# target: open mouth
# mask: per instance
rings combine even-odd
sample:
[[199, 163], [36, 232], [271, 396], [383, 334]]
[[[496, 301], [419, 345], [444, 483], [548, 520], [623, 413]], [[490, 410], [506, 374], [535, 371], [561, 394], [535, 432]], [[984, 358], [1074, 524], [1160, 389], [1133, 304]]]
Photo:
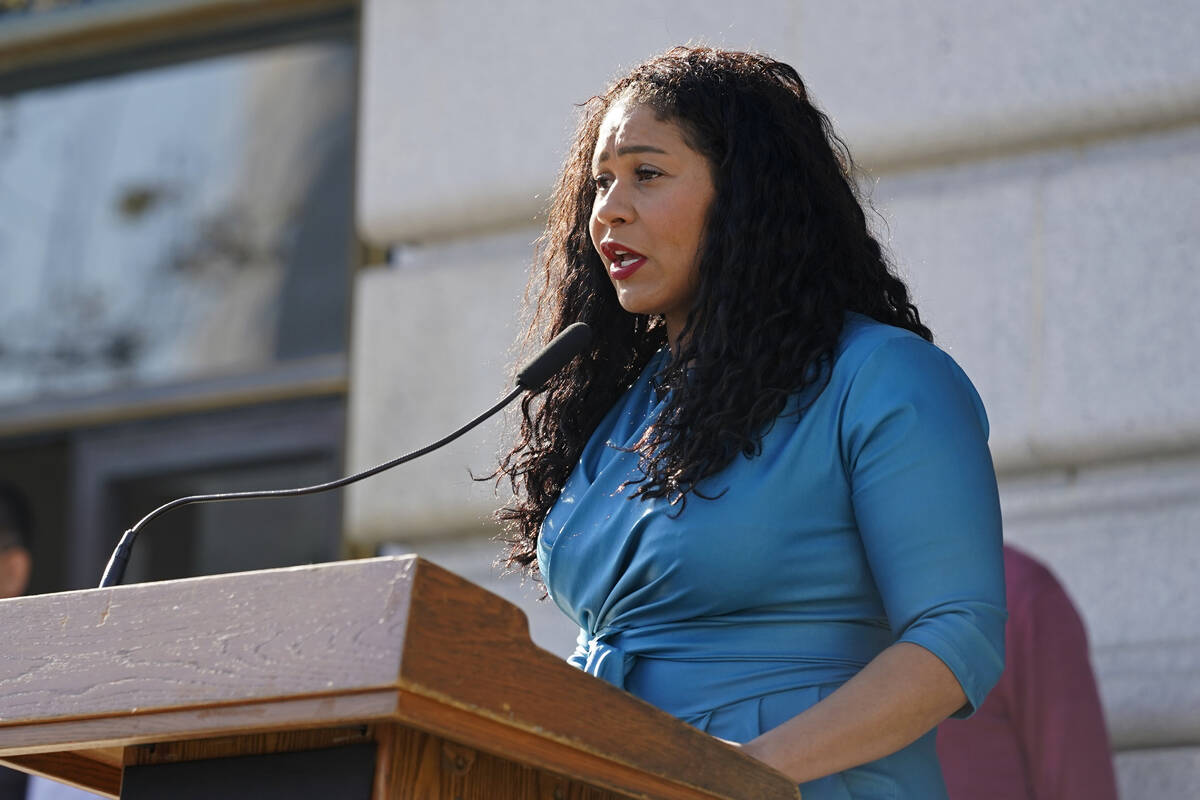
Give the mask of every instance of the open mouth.
[[604, 242], [601, 246], [601, 251], [609, 261], [609, 274], [615, 280], [623, 280], [629, 277], [647, 261], [646, 256], [624, 245], [614, 242]]

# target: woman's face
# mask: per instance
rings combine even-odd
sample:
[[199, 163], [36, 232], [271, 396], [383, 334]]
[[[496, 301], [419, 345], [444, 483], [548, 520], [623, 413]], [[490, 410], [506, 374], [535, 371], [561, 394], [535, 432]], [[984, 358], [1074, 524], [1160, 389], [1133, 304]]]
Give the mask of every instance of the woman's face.
[[615, 288], [620, 305], [630, 313], [664, 315], [669, 339], [674, 343], [695, 300], [698, 283], [698, 253], [708, 212], [715, 195], [709, 160], [688, 146], [678, 125], [660, 120], [650, 106], [621, 100], [606, 113], [599, 130], [592, 165], [596, 194], [590, 219], [590, 236]]

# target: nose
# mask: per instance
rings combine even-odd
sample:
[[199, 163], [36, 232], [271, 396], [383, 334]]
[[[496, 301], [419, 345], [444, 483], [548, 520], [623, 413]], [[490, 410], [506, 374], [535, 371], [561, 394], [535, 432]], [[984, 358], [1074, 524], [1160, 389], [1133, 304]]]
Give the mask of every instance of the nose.
[[625, 190], [623, 181], [618, 180], [607, 187], [606, 191], [597, 193], [593, 206], [592, 216], [597, 221], [609, 227], [614, 227], [631, 222], [635, 219], [636, 213], [628, 191]]

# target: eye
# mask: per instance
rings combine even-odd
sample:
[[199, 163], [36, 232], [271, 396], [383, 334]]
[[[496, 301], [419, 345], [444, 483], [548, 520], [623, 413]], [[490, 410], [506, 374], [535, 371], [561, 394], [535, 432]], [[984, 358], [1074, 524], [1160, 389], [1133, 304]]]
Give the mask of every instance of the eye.
[[602, 191], [606, 190], [611, 184], [613, 179], [611, 175], [606, 173], [594, 177], [592, 180], [597, 190]]
[[641, 183], [663, 175], [662, 171], [650, 166], [640, 166], [635, 171], [637, 178]]

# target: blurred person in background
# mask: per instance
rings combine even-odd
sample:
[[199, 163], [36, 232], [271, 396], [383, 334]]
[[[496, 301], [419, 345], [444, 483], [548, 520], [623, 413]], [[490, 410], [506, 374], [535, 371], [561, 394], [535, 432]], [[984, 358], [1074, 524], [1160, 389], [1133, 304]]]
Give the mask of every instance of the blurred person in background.
[[29, 504], [23, 493], [15, 485], [0, 482], [0, 599], [21, 596], [27, 588], [32, 570], [32, 555], [29, 548], [32, 529], [32, 517]]
[[1116, 800], [1117, 792], [1109, 740], [1091, 664], [1085, 627], [1072, 601], [1050, 570], [1030, 556], [1006, 544], [1004, 554], [1009, 619], [1006, 631], [1006, 668], [979, 710], [968, 720], [948, 720], [938, 727], [937, 748], [951, 800]]

